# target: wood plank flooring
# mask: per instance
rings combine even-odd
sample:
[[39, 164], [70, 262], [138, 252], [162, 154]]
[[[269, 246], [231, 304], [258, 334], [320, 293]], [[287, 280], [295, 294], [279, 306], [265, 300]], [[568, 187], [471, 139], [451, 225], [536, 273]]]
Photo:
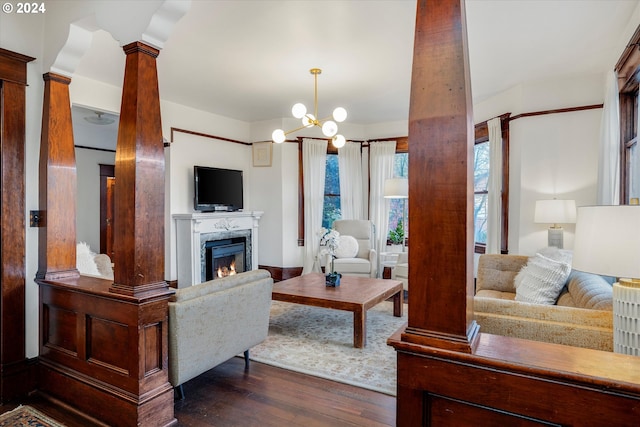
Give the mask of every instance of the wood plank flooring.
[[[212, 426], [235, 427], [302, 426], [306, 427], [325, 426], [395, 426], [396, 402], [395, 397], [352, 386], [273, 367], [256, 362], [251, 362], [249, 369], [245, 371], [243, 359], [236, 357], [184, 384], [185, 400], [175, 402], [175, 414], [179, 426], [189, 427]], [[21, 403], [32, 405], [41, 411], [70, 427], [92, 427], [98, 424], [91, 424], [75, 415], [61, 410], [37, 397]], [[13, 409], [17, 404], [0, 406], [0, 413]]]

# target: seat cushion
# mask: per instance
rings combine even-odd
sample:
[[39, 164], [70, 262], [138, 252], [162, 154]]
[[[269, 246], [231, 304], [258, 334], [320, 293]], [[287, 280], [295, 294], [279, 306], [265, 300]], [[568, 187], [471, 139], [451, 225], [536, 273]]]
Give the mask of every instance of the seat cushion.
[[360, 258], [339, 258], [334, 260], [334, 269], [336, 272], [355, 273], [371, 273], [371, 264], [368, 260]]

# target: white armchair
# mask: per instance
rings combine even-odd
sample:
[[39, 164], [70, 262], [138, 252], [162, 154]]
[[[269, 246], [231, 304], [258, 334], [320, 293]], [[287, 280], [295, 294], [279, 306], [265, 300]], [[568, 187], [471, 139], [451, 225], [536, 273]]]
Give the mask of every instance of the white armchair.
[[391, 272], [391, 279], [402, 281], [404, 290], [408, 290], [408, 252], [401, 252], [398, 256], [397, 262], [395, 266]]
[[[369, 277], [376, 277], [377, 273], [377, 253], [375, 249], [375, 232], [373, 223], [368, 220], [334, 220], [333, 227], [341, 236], [351, 236], [356, 239], [358, 246], [358, 250], [355, 256], [344, 257], [340, 256], [334, 260], [334, 271], [342, 274], [349, 275]], [[325, 266], [329, 266], [330, 259]]]

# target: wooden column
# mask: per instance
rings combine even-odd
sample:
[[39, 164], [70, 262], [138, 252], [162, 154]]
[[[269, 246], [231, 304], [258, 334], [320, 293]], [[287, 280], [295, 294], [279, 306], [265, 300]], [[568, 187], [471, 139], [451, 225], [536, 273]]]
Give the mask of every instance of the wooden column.
[[26, 394], [31, 388], [29, 383], [25, 352], [25, 185], [24, 177], [25, 167], [25, 90], [27, 83], [27, 63], [35, 59], [0, 48], [0, 178], [1, 182], [0, 251], [1, 262], [0, 273], [0, 397], [1, 403]]
[[464, 2], [459, 0], [418, 1], [410, 102], [409, 135], [409, 219], [412, 230], [409, 255], [411, 291], [409, 295], [409, 306], [420, 306], [424, 309], [409, 311], [409, 325], [402, 340], [467, 352], [471, 352], [477, 338], [478, 328], [472, 316], [472, 300], [464, 295], [473, 295], [473, 254], [467, 249], [473, 247], [473, 124], [466, 33], [464, 22]]
[[[115, 426], [174, 426], [173, 389], [168, 379], [168, 299], [172, 293], [164, 281], [164, 159], [155, 58], [159, 51], [141, 43], [133, 43], [124, 48], [127, 55], [116, 159], [114, 266], [115, 282], [67, 273], [75, 271], [75, 228], [67, 223], [68, 219], [48, 214], [44, 259], [40, 263], [48, 269], [39, 278], [41, 328], [39, 390], [41, 394], [90, 418]], [[75, 163], [65, 146], [59, 147], [53, 129], [71, 127], [71, 116], [63, 115], [70, 103], [56, 104], [46, 94], [56, 94], [54, 86], [45, 93], [45, 106], [50, 105], [50, 115], [65, 123], [52, 122], [47, 130], [51, 146], [46, 151], [48, 176], [56, 179], [40, 182], [47, 193], [45, 199], [49, 210], [58, 206], [57, 200], [65, 200], [75, 225]], [[63, 164], [71, 171], [59, 174], [53, 165]], [[74, 259], [69, 257], [69, 246], [73, 249]], [[62, 247], [61, 255], [53, 252]]]
[[43, 76], [45, 84], [44, 91], [39, 173], [39, 198], [40, 214], [39, 245], [38, 249], [39, 259], [37, 275], [38, 279], [54, 280], [79, 276], [76, 266], [76, 208], [77, 180], [69, 88], [70, 78], [52, 73], [48, 73]]
[[472, 256], [473, 251], [471, 210], [473, 193], [471, 164], [473, 133], [464, 11], [464, 0], [418, 0], [409, 128], [410, 260], [409, 324], [388, 340], [398, 351], [397, 426], [482, 426], [516, 425], [521, 426], [554, 425], [571, 426], [600, 425], [636, 426], [640, 415], [640, 365], [638, 357], [480, 333], [473, 319]]
[[136, 295], [156, 289], [166, 289], [167, 285], [164, 279], [164, 147], [162, 136], [156, 61], [159, 51], [142, 43], [138, 42], [125, 46], [126, 62], [115, 165], [116, 183], [114, 206], [114, 262], [116, 266], [113, 291], [129, 295]]

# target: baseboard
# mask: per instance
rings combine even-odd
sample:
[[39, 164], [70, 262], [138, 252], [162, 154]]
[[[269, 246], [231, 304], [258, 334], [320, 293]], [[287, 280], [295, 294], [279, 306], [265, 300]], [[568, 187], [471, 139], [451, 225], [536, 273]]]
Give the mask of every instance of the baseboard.
[[257, 268], [262, 269], [269, 271], [274, 281], [280, 281], [288, 279], [302, 275], [302, 267], [289, 267], [287, 268], [283, 267], [279, 267], [260, 265]]

